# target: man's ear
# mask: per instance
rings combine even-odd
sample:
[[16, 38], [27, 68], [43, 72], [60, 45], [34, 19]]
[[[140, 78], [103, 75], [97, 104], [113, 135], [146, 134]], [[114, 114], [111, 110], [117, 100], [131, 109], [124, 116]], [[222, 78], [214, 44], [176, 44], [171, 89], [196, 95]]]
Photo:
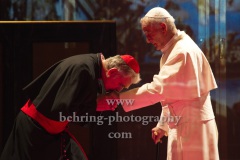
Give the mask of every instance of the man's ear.
[[167, 25], [164, 23], [160, 23], [161, 31], [164, 33], [168, 32], [167, 31]]
[[111, 76], [116, 76], [118, 73], [119, 72], [117, 68], [112, 68], [107, 71], [107, 75], [108, 77]]

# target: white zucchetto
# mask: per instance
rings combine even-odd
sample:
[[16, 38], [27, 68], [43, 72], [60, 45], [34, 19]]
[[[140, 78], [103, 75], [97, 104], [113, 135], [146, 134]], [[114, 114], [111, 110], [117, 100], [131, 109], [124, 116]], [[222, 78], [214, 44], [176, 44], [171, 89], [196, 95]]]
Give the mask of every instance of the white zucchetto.
[[147, 12], [147, 15], [146, 13], [145, 17], [158, 18], [169, 18], [167, 17], [172, 18], [173, 18], [169, 13], [168, 11], [163, 8], [159, 7], [154, 7], [156, 8], [153, 8]]

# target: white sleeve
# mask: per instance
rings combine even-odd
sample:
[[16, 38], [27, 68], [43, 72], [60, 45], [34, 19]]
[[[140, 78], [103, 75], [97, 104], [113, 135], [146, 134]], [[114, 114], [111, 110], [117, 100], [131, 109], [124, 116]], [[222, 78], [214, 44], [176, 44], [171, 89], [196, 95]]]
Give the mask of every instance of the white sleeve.
[[122, 107], [126, 112], [149, 106], [159, 102], [163, 99], [163, 96], [154, 90], [153, 89], [149, 89], [148, 86], [151, 84], [147, 83], [141, 86], [142, 87], [132, 89], [125, 92], [120, 93], [120, 99], [125, 100], [123, 99], [129, 100], [130, 99], [135, 101], [131, 104], [123, 103]]
[[[153, 80], [151, 83], [147, 83], [138, 88], [135, 88], [122, 93], [120, 93], [120, 99], [130, 99], [135, 101], [132, 105], [128, 105], [125, 103], [122, 105], [124, 110], [127, 112], [133, 110], [134, 110], [151, 105], [152, 105], [165, 99], [166, 95], [169, 99], [169, 97], [173, 98], [172, 94], [175, 94], [176, 92], [174, 88], [176, 83], [175, 82], [180, 78], [176, 78], [178, 74], [178, 71], [181, 70], [184, 59], [184, 55], [181, 54], [173, 58], [169, 64], [163, 66], [159, 73], [159, 74], [153, 76]], [[185, 75], [181, 75], [180, 77], [184, 76]]]
[[169, 128], [168, 126], [168, 123], [166, 119], [166, 117], [168, 117], [170, 113], [169, 110], [169, 108], [167, 107], [162, 107], [162, 110], [159, 122], [157, 123], [157, 127], [165, 131], [167, 133], [165, 134], [167, 137]]

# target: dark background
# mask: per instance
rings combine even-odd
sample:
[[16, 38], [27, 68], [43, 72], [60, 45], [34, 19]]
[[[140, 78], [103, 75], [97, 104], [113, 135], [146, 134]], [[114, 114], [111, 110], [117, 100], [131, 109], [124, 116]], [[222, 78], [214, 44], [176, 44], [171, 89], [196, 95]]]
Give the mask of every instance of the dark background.
[[[211, 65], [218, 84], [218, 89], [211, 92], [212, 100], [219, 133], [219, 151], [221, 160], [235, 160], [240, 159], [239, 149], [240, 145], [239, 137], [240, 133], [240, 46], [240, 1], [236, 0], [173, 0], [123, 0], [119, 1], [111, 0], [91, 0], [87, 1], [81, 0], [73, 1], [63, 0], [36, 1], [32, 0], [26, 1], [0, 0], [0, 20], [5, 21], [23, 22], [42, 20], [47, 22], [34, 24], [17, 24], [5, 25], [1, 24], [0, 34], [0, 148], [2, 148], [11, 129], [16, 115], [26, 98], [21, 89], [45, 68], [58, 59], [75, 54], [87, 52], [103, 52], [106, 57], [117, 54], [130, 53], [141, 63], [142, 82], [133, 87], [152, 81], [152, 75], [159, 73], [159, 60], [162, 52], [156, 52], [154, 47], [145, 43], [145, 38], [141, 30], [139, 20], [150, 8], [158, 6], [164, 7], [175, 17], [177, 26], [189, 34], [204, 52]], [[156, 148], [151, 139], [151, 128], [157, 124], [153, 122], [145, 126], [140, 123], [132, 122], [130, 123], [118, 123], [111, 126], [95, 126], [95, 129], [78, 128], [74, 125], [72, 130], [85, 145], [88, 153], [97, 156], [108, 155], [104, 159], [114, 160], [156, 159]], [[156, 105], [128, 113], [123, 112], [121, 108], [116, 111], [123, 116], [138, 115], [159, 115], [161, 111], [160, 103]], [[111, 139], [107, 138], [109, 132], [132, 132], [132, 139]], [[89, 21], [96, 20], [111, 20], [115, 23], [107, 22], [103, 25], [96, 23], [78, 24], [80, 20]], [[161, 159], [165, 159], [166, 151], [166, 138], [160, 148]], [[94, 129], [103, 130], [98, 137], [93, 138]], [[94, 152], [99, 148], [99, 152]]]

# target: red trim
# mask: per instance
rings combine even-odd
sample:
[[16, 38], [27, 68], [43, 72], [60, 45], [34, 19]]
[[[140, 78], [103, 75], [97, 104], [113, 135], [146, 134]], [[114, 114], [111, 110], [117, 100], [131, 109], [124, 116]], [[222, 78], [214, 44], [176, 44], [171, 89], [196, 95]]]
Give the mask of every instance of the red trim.
[[66, 129], [65, 128], [65, 132], [67, 132], [70, 137], [75, 141], [84, 155], [86, 159], [87, 160], [88, 160], [88, 158], [83, 148], [76, 138], [75, 138], [73, 134], [71, 133]]
[[29, 99], [27, 102], [21, 109], [23, 112], [36, 121], [48, 132], [51, 134], [57, 134], [63, 131], [66, 127], [68, 123], [68, 121], [61, 122], [59, 121], [52, 120], [48, 118], [39, 112], [38, 112], [36, 108]]

